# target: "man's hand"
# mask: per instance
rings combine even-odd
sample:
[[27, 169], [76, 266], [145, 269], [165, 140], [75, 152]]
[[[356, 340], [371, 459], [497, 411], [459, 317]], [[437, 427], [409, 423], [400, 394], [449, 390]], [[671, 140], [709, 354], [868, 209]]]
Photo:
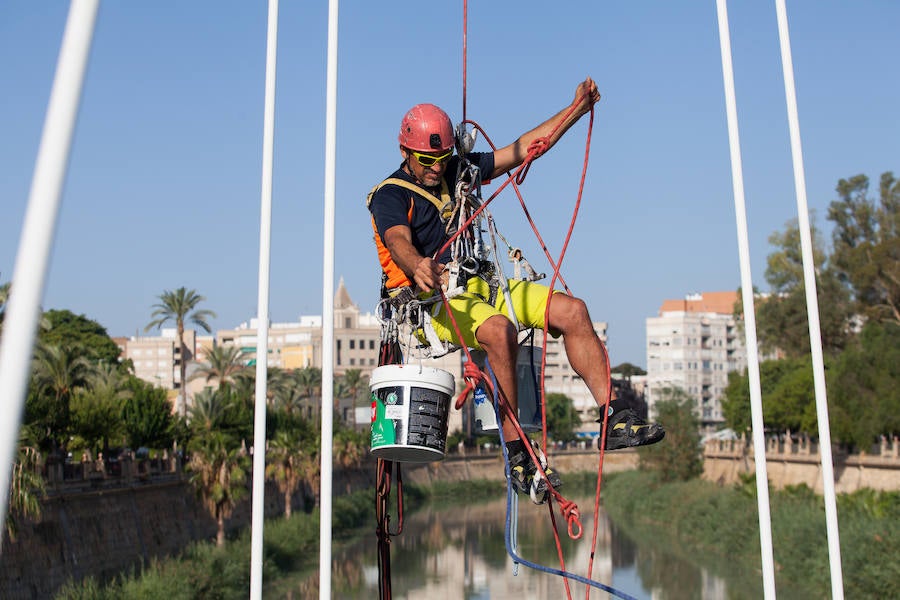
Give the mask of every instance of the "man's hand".
[[576, 112], [579, 117], [589, 112], [591, 108], [601, 97], [596, 85], [597, 84], [589, 77], [578, 85], [575, 92], [575, 96], [573, 100], [573, 104], [578, 103], [578, 108]]
[[428, 257], [422, 257], [417, 264], [413, 276], [414, 281], [419, 288], [425, 292], [429, 292], [439, 287], [442, 282], [442, 275], [444, 271], [444, 265], [441, 264]]

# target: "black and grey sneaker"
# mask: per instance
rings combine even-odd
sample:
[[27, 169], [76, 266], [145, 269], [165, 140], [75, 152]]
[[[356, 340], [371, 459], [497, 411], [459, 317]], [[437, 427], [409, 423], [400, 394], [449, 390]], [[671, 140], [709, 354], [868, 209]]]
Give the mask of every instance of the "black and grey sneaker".
[[[648, 424], [631, 409], [625, 409], [610, 415], [607, 427], [606, 450], [614, 450], [623, 448], [649, 445], [661, 441], [665, 435], [665, 429], [660, 424]], [[598, 439], [598, 448], [601, 442], [602, 437]]]
[[554, 489], [558, 489], [562, 486], [562, 482], [557, 472], [548, 466], [543, 469], [547, 478], [540, 477], [535, 485], [534, 479], [537, 474], [537, 469], [527, 452], [522, 451], [509, 455], [510, 469], [510, 474], [513, 485], [519, 494], [531, 495], [533, 500], [543, 499], [542, 502], [546, 500], [546, 495], [549, 491], [548, 482]]

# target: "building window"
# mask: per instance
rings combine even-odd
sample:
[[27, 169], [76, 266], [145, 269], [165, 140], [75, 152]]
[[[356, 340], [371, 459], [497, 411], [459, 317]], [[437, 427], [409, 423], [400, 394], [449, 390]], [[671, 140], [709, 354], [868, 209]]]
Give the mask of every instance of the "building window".
[[374, 350], [375, 349], [374, 344], [374, 340], [369, 339], [369, 348], [370, 350]]
[[350, 341], [349, 339], [349, 349], [355, 349], [355, 340], [351, 339]]
[[351, 366], [355, 366], [355, 358], [350, 358], [349, 361]]

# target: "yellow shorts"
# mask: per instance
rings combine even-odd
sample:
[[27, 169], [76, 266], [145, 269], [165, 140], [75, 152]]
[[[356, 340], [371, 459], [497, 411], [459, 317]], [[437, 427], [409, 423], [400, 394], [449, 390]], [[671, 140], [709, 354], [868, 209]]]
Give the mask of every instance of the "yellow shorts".
[[[505, 297], [499, 290], [493, 306], [486, 300], [490, 295], [489, 284], [479, 277], [471, 277], [467, 284], [467, 291], [449, 300], [449, 304], [466, 346], [481, 349], [475, 335], [479, 326], [492, 316], [500, 314], [508, 317]], [[540, 284], [518, 280], [509, 280], [510, 294], [517, 320], [526, 327], [543, 328], [547, 299], [550, 288]], [[460, 341], [446, 311], [446, 306], [441, 303], [439, 313], [432, 316], [432, 324], [440, 339], [459, 345]], [[560, 289], [553, 292], [560, 293]]]

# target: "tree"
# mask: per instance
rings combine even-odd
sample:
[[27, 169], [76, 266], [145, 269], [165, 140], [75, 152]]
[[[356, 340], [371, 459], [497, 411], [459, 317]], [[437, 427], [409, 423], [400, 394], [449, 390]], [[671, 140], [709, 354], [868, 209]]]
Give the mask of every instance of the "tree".
[[840, 198], [830, 204], [827, 218], [835, 224], [832, 233], [833, 248], [832, 261], [842, 281], [852, 288], [858, 311], [869, 318], [900, 324], [900, 184], [891, 171], [881, 174], [878, 203], [868, 197], [869, 179], [863, 174], [839, 181], [836, 190]]
[[103, 450], [108, 452], [111, 438], [119, 442], [123, 441], [125, 429], [122, 416], [125, 400], [132, 394], [124, 385], [124, 378], [116, 367], [104, 363], [98, 366], [89, 379], [90, 387], [76, 392], [72, 399], [72, 432], [82, 438], [91, 450], [96, 451], [101, 441]]
[[547, 429], [555, 441], [567, 441], [575, 439], [575, 428], [582, 422], [571, 398], [561, 393], [549, 393], [545, 395]]
[[857, 341], [842, 354], [832, 369], [828, 371], [829, 418], [834, 439], [867, 452], [880, 435], [890, 436], [900, 435], [900, 369], [900, 327], [892, 322], [877, 323], [873, 321], [865, 325]]
[[[773, 233], [768, 240], [777, 249], [767, 257], [766, 281], [771, 285], [772, 295], [757, 304], [757, 326], [760, 342], [764, 352], [772, 354], [779, 350], [792, 357], [807, 356], [810, 352], [809, 330], [799, 226], [795, 220], [786, 224], [784, 232]], [[838, 278], [837, 273], [826, 265], [826, 257], [816, 229], [812, 228], [814, 257], [821, 336], [824, 351], [833, 354], [842, 349], [848, 340], [851, 311], [848, 292]]]
[[9, 489], [8, 508], [5, 523], [6, 532], [10, 540], [15, 540], [18, 524], [24, 520], [39, 520], [41, 515], [41, 498], [45, 493], [45, 484], [39, 470], [40, 458], [36, 448], [27, 444], [26, 439], [20, 439], [17, 456], [13, 466]]
[[350, 396], [353, 400], [354, 406], [355, 407], [361, 392], [367, 388], [367, 377], [363, 375], [361, 369], [348, 369], [343, 374], [342, 379]]
[[225, 520], [230, 517], [237, 502], [246, 495], [247, 457], [222, 431], [210, 431], [193, 439], [190, 448], [190, 459], [188, 467], [192, 474], [190, 480], [202, 502], [217, 524], [216, 544], [220, 547], [224, 546], [225, 536]]
[[88, 318], [84, 315], [77, 315], [68, 310], [60, 310], [52, 309], [43, 313], [43, 318], [48, 326], [40, 330], [38, 334], [40, 341], [46, 345], [53, 346], [69, 345], [81, 347], [84, 356], [93, 362], [103, 362], [113, 365], [118, 365], [120, 350], [118, 346], [109, 336], [105, 328], [97, 322]]
[[699, 476], [703, 470], [699, 431], [700, 421], [694, 410], [694, 401], [687, 392], [680, 388], [662, 388], [659, 393], [659, 398], [653, 405], [656, 420], [666, 425], [666, 438], [661, 442], [650, 446], [639, 448], [640, 468], [658, 471], [663, 481], [688, 480]]
[[630, 380], [632, 376], [640, 376], [648, 374], [641, 367], [628, 362], [625, 362], [612, 368], [610, 372], [620, 375], [627, 380]]
[[205, 349], [206, 362], [196, 369], [188, 380], [192, 380], [204, 378], [207, 384], [212, 381], [217, 382], [219, 389], [234, 382], [235, 378], [247, 371], [247, 367], [242, 361], [242, 354], [239, 348], [235, 346], [216, 346]]
[[274, 479], [284, 498], [284, 510], [285, 518], [290, 518], [292, 513], [292, 502], [293, 496], [305, 479], [310, 470], [310, 461], [318, 461], [318, 455], [314, 448], [312, 455], [303, 440], [315, 437], [311, 430], [302, 419], [295, 417], [279, 419], [280, 426], [273, 436], [270, 441], [267, 455], [269, 459], [266, 468], [266, 475]]
[[170, 446], [173, 440], [173, 421], [169, 403], [165, 390], [153, 386], [131, 375], [124, 385], [130, 392], [130, 396], [125, 400], [122, 413], [124, 431], [127, 442], [132, 448], [148, 447], [158, 449]]
[[184, 341], [185, 321], [190, 322], [209, 333], [211, 329], [207, 322], [209, 318], [217, 316], [213, 311], [205, 309], [197, 309], [198, 305], [206, 299], [192, 290], [187, 290], [184, 286], [172, 291], [167, 290], [158, 296], [160, 302], [154, 305], [154, 310], [151, 315], [152, 320], [145, 328], [145, 332], [155, 327], [160, 329], [164, 323], [175, 322], [180, 352], [180, 387], [178, 413], [182, 416], [186, 414], [187, 401], [186, 394], [186, 365], [188, 358], [187, 348]]
[[302, 390], [303, 396], [306, 400], [307, 412], [306, 417], [312, 416], [314, 404], [313, 399], [316, 395], [321, 394], [322, 376], [321, 368], [313, 367], [305, 367], [294, 371], [294, 376], [298, 386]]
[[[790, 431], [815, 436], [818, 432], [812, 367], [808, 357], [763, 361], [760, 365], [760, 386], [764, 424], [767, 429], [780, 432]], [[723, 414], [727, 425], [738, 432], [751, 430], [751, 412], [748, 374], [733, 372], [729, 374], [729, 382], [722, 402]]]
[[73, 394], [87, 387], [95, 368], [81, 353], [77, 348], [66, 346], [47, 346], [40, 343], [36, 348], [32, 384], [32, 391], [26, 404], [26, 423], [42, 428], [41, 437], [55, 447], [59, 444], [65, 445], [71, 423], [71, 401]]

